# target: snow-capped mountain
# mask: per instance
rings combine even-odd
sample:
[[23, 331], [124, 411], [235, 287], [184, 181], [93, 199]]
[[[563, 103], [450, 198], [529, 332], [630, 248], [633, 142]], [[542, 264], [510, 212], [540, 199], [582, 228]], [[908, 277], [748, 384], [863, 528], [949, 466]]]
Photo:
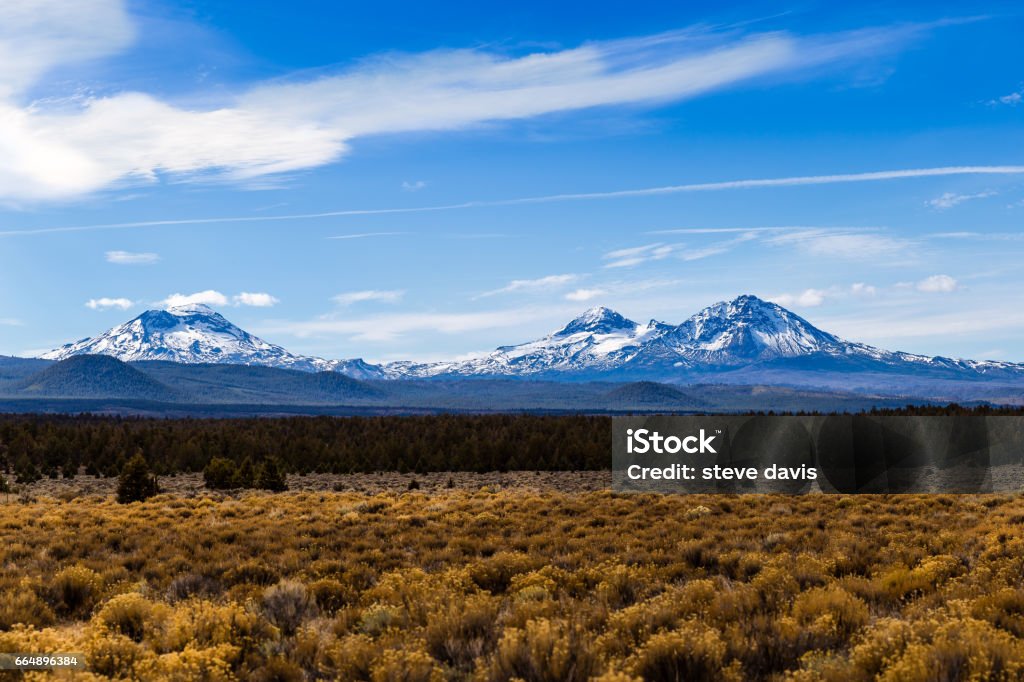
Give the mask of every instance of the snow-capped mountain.
[[561, 329], [533, 342], [502, 347], [485, 356], [457, 362], [423, 364], [395, 363], [386, 367], [390, 372], [415, 377], [500, 375], [515, 376], [593, 378], [653, 378], [664, 381], [678, 381], [697, 374], [718, 373], [754, 368], [789, 369], [799, 371], [852, 371], [941, 375], [950, 378], [982, 378], [993, 375], [1024, 378], [1024, 366], [1011, 363], [970, 361], [893, 352], [845, 340], [819, 329], [787, 309], [748, 294], [727, 302], [720, 302], [706, 308], [677, 326], [654, 320], [640, 325], [605, 307], [590, 309]]
[[109, 355], [126, 362], [159, 360], [188, 364], [231, 364], [264, 366], [313, 372], [322, 371], [336, 371], [360, 379], [381, 377], [380, 368], [360, 360], [330, 360], [293, 354], [282, 347], [265, 341], [241, 329], [207, 306], [194, 304], [159, 310], [151, 310], [94, 338], [88, 338], [62, 346], [41, 356], [45, 359], [60, 360], [79, 355]]
[[889, 351], [842, 339], [819, 329], [792, 311], [749, 294], [730, 301], [713, 304], [676, 326], [655, 320], [640, 324], [604, 307], [590, 309], [563, 327], [535, 341], [498, 348], [490, 353], [465, 360], [429, 363], [395, 362], [379, 366], [359, 360], [332, 360], [297, 355], [246, 332], [206, 306], [196, 305], [150, 311], [97, 337], [65, 345], [41, 356], [54, 361], [85, 354], [109, 355], [126, 362], [160, 360], [190, 364], [235, 364], [264, 366], [314, 372], [335, 371], [357, 379], [455, 378], [466, 377], [524, 377], [557, 380], [652, 380], [670, 382], [701, 381], [711, 377], [755, 383], [807, 383], [808, 377], [893, 375], [926, 379], [997, 379], [1024, 380], [1024, 364], [962, 360]]
[[422, 364], [404, 363], [392, 363], [386, 368], [407, 376], [424, 377], [455, 375], [530, 375], [590, 371], [613, 370], [631, 361], [646, 344], [670, 330], [671, 326], [653, 320], [643, 326], [607, 308], [599, 307], [587, 311], [560, 329], [538, 340], [518, 345], [500, 347], [488, 355], [463, 361]]

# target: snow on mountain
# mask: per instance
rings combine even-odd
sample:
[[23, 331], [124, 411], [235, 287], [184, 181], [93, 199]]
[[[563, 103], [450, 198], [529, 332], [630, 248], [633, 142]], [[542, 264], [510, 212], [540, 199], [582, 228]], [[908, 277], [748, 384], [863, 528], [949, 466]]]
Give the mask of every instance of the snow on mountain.
[[538, 340], [518, 345], [500, 347], [488, 355], [463, 361], [422, 364], [404, 363], [393, 363], [387, 367], [406, 376], [423, 377], [457, 375], [529, 375], [590, 370], [611, 370], [631, 360], [647, 341], [672, 328], [655, 321], [640, 325], [607, 308], [600, 307], [588, 310], [562, 328]]
[[1024, 364], [958, 360], [888, 351], [859, 343], [849, 342], [815, 327], [806, 320], [783, 307], [748, 294], [730, 301], [713, 304], [676, 326], [654, 320], [640, 325], [605, 307], [588, 310], [561, 329], [533, 342], [501, 347], [486, 356], [458, 362], [424, 364], [396, 363], [386, 366], [389, 372], [415, 377], [503, 375], [512, 376], [599, 378], [648, 377], [671, 381], [686, 373], [708, 373], [755, 367], [785, 367], [787, 362], [802, 362], [797, 369], [816, 370], [930, 373], [976, 377], [1001, 373], [1024, 377]]
[[592, 308], [559, 329], [535, 341], [498, 348], [487, 354], [456, 361], [428, 363], [396, 362], [381, 366], [356, 360], [331, 360], [297, 355], [246, 332], [206, 306], [196, 305], [149, 311], [97, 337], [65, 345], [41, 356], [54, 361], [85, 354], [109, 355], [124, 361], [160, 360], [192, 364], [202, 363], [256, 365], [315, 372], [335, 371], [357, 379], [450, 378], [481, 376], [529, 377], [551, 379], [651, 379], [659, 381], [677, 381], [702, 374], [774, 372], [859, 372], [951, 378], [1024, 378], [1024, 365], [1000, 362], [961, 360], [889, 351], [842, 339], [819, 329], [792, 311], [749, 294], [707, 307], [677, 326], [654, 320], [639, 324], [606, 307]]
[[194, 304], [159, 310], [151, 310], [94, 338], [88, 338], [62, 346], [41, 356], [45, 359], [62, 360], [72, 356], [92, 354], [112, 356], [125, 362], [158, 360], [189, 364], [229, 364], [254, 365], [308, 371], [337, 371], [355, 378], [377, 378], [381, 376], [380, 368], [360, 360], [332, 360], [296, 355], [279, 346], [265, 341], [241, 329], [207, 306]]

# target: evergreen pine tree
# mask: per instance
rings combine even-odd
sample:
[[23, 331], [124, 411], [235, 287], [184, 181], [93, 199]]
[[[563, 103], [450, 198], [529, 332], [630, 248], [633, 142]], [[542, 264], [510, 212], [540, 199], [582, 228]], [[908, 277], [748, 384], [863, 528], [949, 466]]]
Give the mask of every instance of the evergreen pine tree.
[[117, 498], [119, 503], [127, 503], [144, 500], [156, 494], [158, 490], [156, 477], [152, 475], [149, 466], [141, 452], [137, 452], [121, 469], [117, 491]]
[[226, 489], [235, 487], [235, 480], [237, 473], [237, 469], [235, 464], [232, 460], [222, 457], [213, 457], [203, 470], [204, 482], [207, 488], [214, 489]]
[[276, 460], [272, 458], [266, 458], [257, 470], [255, 478], [255, 487], [261, 489], [277, 492], [287, 490], [287, 485], [285, 475]]
[[246, 456], [235, 473], [234, 486], [240, 488], [250, 488], [254, 487], [255, 478], [255, 474], [252, 462], [250, 457]]

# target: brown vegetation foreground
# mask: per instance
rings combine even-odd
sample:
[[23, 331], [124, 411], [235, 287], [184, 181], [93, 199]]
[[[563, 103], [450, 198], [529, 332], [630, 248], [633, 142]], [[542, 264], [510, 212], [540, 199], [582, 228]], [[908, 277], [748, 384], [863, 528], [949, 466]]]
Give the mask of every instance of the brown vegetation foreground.
[[109, 496], [15, 498], [0, 506], [0, 651], [85, 652], [91, 672], [73, 679], [133, 678], [171, 680], [288, 679], [401, 680], [727, 680], [731, 679], [872, 680], [1020, 679], [1024, 672], [1024, 498], [1017, 496], [659, 496], [491, 487], [379, 493], [331, 492], [247, 493], [239, 497], [165, 493], [142, 503], [119, 505]]

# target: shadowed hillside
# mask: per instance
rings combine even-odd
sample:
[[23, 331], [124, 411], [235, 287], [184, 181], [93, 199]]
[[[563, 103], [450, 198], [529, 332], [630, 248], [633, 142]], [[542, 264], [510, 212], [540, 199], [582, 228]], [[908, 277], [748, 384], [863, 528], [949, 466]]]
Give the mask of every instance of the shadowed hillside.
[[21, 393], [34, 396], [88, 398], [119, 397], [169, 401], [181, 398], [177, 392], [129, 365], [111, 357], [96, 355], [85, 355], [72, 357], [52, 365], [24, 380], [19, 387]]

